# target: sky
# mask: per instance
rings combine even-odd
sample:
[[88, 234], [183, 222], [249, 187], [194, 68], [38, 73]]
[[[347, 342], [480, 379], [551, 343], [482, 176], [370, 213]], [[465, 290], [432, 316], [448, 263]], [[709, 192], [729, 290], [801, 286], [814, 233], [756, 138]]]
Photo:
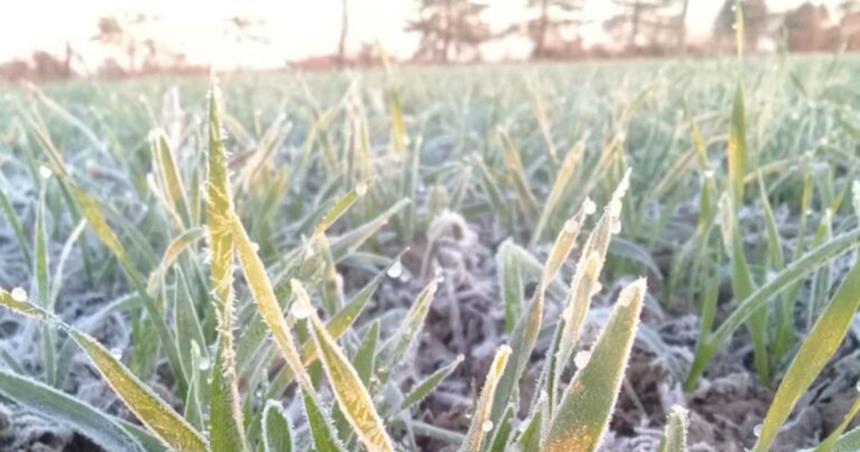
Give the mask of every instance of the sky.
[[[286, 61], [333, 53], [336, 48], [339, 34], [341, 0], [62, 0], [0, 0], [6, 4], [0, 17], [0, 61], [25, 57], [38, 49], [62, 55], [67, 41], [92, 65], [98, 64], [111, 51], [92, 41], [99, 16], [144, 13], [157, 16], [158, 20], [138, 30], [138, 34], [155, 36], [165, 47], [186, 54], [189, 61], [221, 68], [242, 67], [279, 67]], [[410, 57], [420, 37], [403, 31], [406, 21], [417, 12], [415, 0], [349, 0], [350, 22], [347, 49], [355, 52], [363, 43], [379, 42], [389, 53], [399, 57]], [[691, 0], [686, 24], [692, 41], [709, 33], [723, 0]], [[525, 0], [488, 0], [484, 17], [495, 30], [523, 19]], [[587, 44], [607, 40], [600, 23], [614, 14], [610, 0], [587, 0], [585, 15], [594, 21], [581, 31]], [[266, 45], [254, 43], [237, 44], [230, 34], [227, 19], [236, 15], [265, 21], [259, 30], [270, 42]], [[484, 57], [491, 60], [524, 57], [531, 47], [523, 40], [507, 40], [484, 50]], [[784, 10], [801, 4], [804, 0], [767, 0], [771, 10]]]

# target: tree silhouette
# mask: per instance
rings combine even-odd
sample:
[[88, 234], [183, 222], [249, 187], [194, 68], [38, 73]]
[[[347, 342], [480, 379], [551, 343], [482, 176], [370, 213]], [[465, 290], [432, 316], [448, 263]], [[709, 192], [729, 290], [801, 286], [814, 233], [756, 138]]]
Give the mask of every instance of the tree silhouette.
[[418, 18], [407, 23], [406, 31], [420, 33], [421, 37], [414, 58], [419, 59], [428, 59], [439, 62], [445, 63], [452, 59], [458, 60], [465, 49], [474, 48], [490, 37], [489, 27], [481, 17], [482, 12], [486, 9], [487, 5], [468, 0], [419, 0]]
[[[746, 0], [741, 3], [743, 9], [744, 43], [745, 47], [753, 52], [757, 50], [760, 38], [767, 32], [769, 17], [765, 0]], [[736, 9], [737, 0], [725, 0], [714, 24], [714, 35], [718, 42], [734, 42], [735, 33]]]
[[155, 47], [153, 39], [141, 37], [138, 29], [144, 24], [155, 19], [155, 16], [137, 13], [129, 14], [122, 18], [111, 16], [105, 16], [100, 18], [97, 23], [98, 32], [92, 39], [108, 46], [116, 48], [127, 56], [128, 72], [134, 72], [137, 67], [138, 50], [143, 46], [149, 49], [151, 57]]
[[528, 0], [527, 7], [538, 12], [536, 17], [528, 21], [527, 26], [529, 35], [533, 42], [532, 58], [540, 59], [552, 56], [552, 50], [548, 49], [548, 38], [553, 37], [560, 38], [562, 29], [573, 26], [580, 26], [583, 22], [579, 15], [584, 6], [585, 0]]
[[840, 38], [843, 42], [846, 50], [855, 50], [860, 49], [860, 0], [847, 0], [838, 4], [836, 10], [840, 18], [838, 24]]
[[784, 17], [782, 26], [785, 33], [787, 49], [791, 51], [810, 51], [833, 50], [839, 45], [839, 33], [838, 28], [831, 28], [829, 24], [830, 20], [829, 13], [826, 7], [822, 5], [817, 6], [808, 1], [797, 7], [787, 12]]
[[682, 6], [680, 15], [678, 17], [678, 22], [676, 26], [679, 33], [679, 37], [678, 46], [680, 53], [686, 53], [686, 43], [687, 33], [686, 22], [686, 18], [689, 8], [689, 0], [682, 0]]
[[671, 43], [683, 42], [687, 33], [684, 24], [687, 8], [687, 0], [613, 0], [613, 2], [622, 12], [607, 20], [603, 28], [618, 39], [625, 41], [628, 50], [637, 51], [645, 48], [662, 49]]
[[348, 30], [348, 0], [342, 0], [340, 33], [339, 38], [337, 54], [337, 63], [339, 68], [343, 68], [346, 62], [345, 57], [345, 47]]

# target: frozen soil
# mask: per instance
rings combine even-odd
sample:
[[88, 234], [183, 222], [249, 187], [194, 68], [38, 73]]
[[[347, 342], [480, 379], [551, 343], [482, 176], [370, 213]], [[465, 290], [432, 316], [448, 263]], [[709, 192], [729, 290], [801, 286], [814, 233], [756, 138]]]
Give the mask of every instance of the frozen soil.
[[[468, 427], [471, 401], [480, 388], [497, 347], [507, 340], [495, 264], [495, 252], [505, 237], [489, 219], [470, 224], [457, 214], [445, 214], [437, 219], [403, 257], [404, 275], [386, 280], [377, 293], [374, 312], [407, 309], [418, 292], [434, 274], [445, 277], [431, 308], [419, 345], [397, 380], [405, 388], [461, 355], [466, 359], [453, 375], [419, 405], [417, 418], [435, 426], [462, 431]], [[655, 451], [670, 407], [678, 403], [690, 412], [689, 438], [691, 451], [742, 452], [754, 442], [756, 426], [762, 421], [774, 391], [758, 384], [752, 369], [750, 340], [742, 330], [714, 360], [695, 391], [685, 395], [680, 387], [691, 362], [698, 332], [697, 316], [691, 311], [663, 311], [658, 303], [662, 283], [651, 274], [648, 280], [653, 298], [648, 302], [608, 435], [601, 449], [607, 451]], [[859, 326], [856, 322], [846, 342], [801, 401], [780, 436], [773, 450], [790, 451], [813, 446], [837, 425], [858, 393], [854, 385], [860, 372]], [[129, 352], [131, 323], [121, 314], [97, 315], [98, 311], [126, 289], [119, 285], [95, 289], [82, 286], [79, 270], [71, 267], [57, 309], [61, 317], [87, 330], [108, 347]], [[8, 401], [0, 400], [0, 451], [100, 451], [96, 445], [70, 429]], [[61, 384], [64, 390], [102, 410], [131, 419], [131, 415], [79, 352], [71, 351], [68, 375]], [[1, 310], [0, 315], [0, 347], [15, 357], [25, 372], [39, 376], [39, 331], [35, 324]], [[5, 258], [0, 273], [1, 287], [29, 286], [28, 271], [9, 227], [0, 224], [0, 254]], [[594, 340], [620, 287], [637, 275], [620, 275], [595, 297], [583, 344]], [[547, 344], [539, 342], [521, 390], [527, 396], [541, 367]], [[168, 394], [169, 376], [161, 372], [149, 382], [169, 403], [180, 404]], [[425, 438], [418, 444], [425, 450], [453, 450], [442, 442]], [[560, 298], [549, 296], [546, 320], [558, 317]], [[357, 287], [364, 281], [350, 281], [351, 272], [344, 268], [344, 287]], [[561, 272], [568, 281], [576, 255]], [[728, 312], [729, 295], [721, 299], [722, 317]], [[839, 274], [849, 263], [842, 260], [833, 265]], [[21, 216], [26, 225], [30, 214], [24, 207]], [[53, 243], [51, 252], [58, 254], [62, 244]], [[390, 255], [399, 251], [392, 243]]]
[[[727, 349], [718, 354], [693, 392], [685, 395], [681, 388], [693, 357], [699, 326], [695, 312], [664, 312], [656, 303], [661, 288], [659, 279], [649, 275], [652, 300], [644, 309], [640, 328], [610, 428], [601, 448], [605, 451], [653, 451], [657, 449], [670, 407], [679, 404], [689, 409], [689, 445], [691, 451], [743, 452], [755, 442], [755, 431], [765, 415], [775, 390], [758, 384], [752, 365], [752, 351], [749, 338], [744, 331], [738, 332]], [[500, 303], [494, 255], [503, 237], [488, 224], [467, 224], [456, 218], [457, 228], [465, 228], [464, 238], [457, 239], [453, 233], [431, 245], [431, 259], [445, 276], [446, 285], [437, 295], [415, 358], [414, 375], [406, 378], [407, 383], [430, 373], [464, 353], [465, 360], [456, 372], [422, 403], [419, 419], [438, 426], [463, 431], [468, 427], [471, 401], [480, 388], [497, 347], [506, 342], [503, 308]], [[835, 357], [801, 400], [773, 446], [773, 451], [792, 451], [815, 446], [840, 423], [857, 394], [855, 383], [860, 373], [858, 342], [859, 325], [856, 321], [849, 336]], [[583, 342], [586, 348], [595, 340], [621, 287], [632, 280], [634, 275], [620, 277], [595, 298]], [[527, 400], [534, 389], [531, 385], [539, 376], [547, 346], [539, 341], [521, 388]], [[426, 274], [412, 252], [404, 261], [413, 274]], [[558, 317], [560, 299], [548, 302], [545, 322]], [[421, 445], [428, 450], [456, 450], [437, 441], [429, 440]], [[730, 293], [721, 299], [720, 320], [729, 314]], [[844, 274], [850, 263], [846, 257], [834, 264], [835, 274]], [[410, 293], [416, 293], [425, 282], [420, 278], [409, 282]], [[575, 250], [564, 278], [568, 280], [576, 257]], [[383, 303], [404, 303], [400, 301], [384, 299]]]

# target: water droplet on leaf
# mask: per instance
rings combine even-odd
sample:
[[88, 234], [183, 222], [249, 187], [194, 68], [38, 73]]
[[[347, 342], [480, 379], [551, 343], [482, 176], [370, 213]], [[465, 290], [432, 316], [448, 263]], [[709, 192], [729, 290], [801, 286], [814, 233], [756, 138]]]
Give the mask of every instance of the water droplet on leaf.
[[586, 198], [583, 204], [583, 208], [584, 212], [586, 215], [590, 215], [595, 213], [597, 208], [596, 203], [590, 198]]
[[399, 278], [403, 271], [403, 267], [401, 261], [398, 259], [387, 271], [386, 273], [389, 277], [394, 278]]
[[53, 174], [52, 170], [46, 166], [42, 165], [39, 168], [39, 172], [40, 176], [44, 179], [46, 179], [50, 178]]
[[362, 196], [366, 194], [368, 189], [367, 183], [365, 182], [360, 182], [355, 186], [355, 191], [358, 196]]
[[202, 371], [204, 371], [208, 370], [211, 364], [209, 359], [202, 356], [198, 364], [198, 369]]
[[591, 356], [591, 352], [587, 350], [583, 350], [577, 352], [574, 357], [574, 363], [577, 369], [582, 369], [587, 365], [589, 361]]
[[482, 431], [486, 433], [486, 432], [490, 432], [492, 430], [494, 426], [493, 421], [489, 420], [485, 420], [482, 424]]
[[18, 302], [23, 302], [27, 300], [27, 291], [20, 287], [15, 287], [11, 292], [10, 294], [13, 300], [14, 300]]
[[295, 302], [290, 310], [291, 315], [297, 319], [305, 319], [310, 316], [311, 313], [309, 308], [300, 302]]

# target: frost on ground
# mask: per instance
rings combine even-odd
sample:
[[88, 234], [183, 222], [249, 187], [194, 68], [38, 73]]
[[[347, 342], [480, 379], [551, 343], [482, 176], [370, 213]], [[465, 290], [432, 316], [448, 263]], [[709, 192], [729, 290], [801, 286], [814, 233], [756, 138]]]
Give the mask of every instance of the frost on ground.
[[[429, 219], [435, 188], [445, 189], [443, 184], [428, 190], [421, 185], [415, 206], [430, 223], [414, 228], [419, 232], [410, 243], [398, 243], [389, 227], [378, 234], [374, 252], [392, 258], [409, 246], [400, 263], [392, 266], [372, 302], [355, 326], [361, 336], [373, 320], [380, 319], [384, 338], [397, 328], [419, 291], [434, 277], [441, 281], [417, 346], [393, 380], [405, 390], [443, 366], [464, 357], [454, 373], [416, 407], [416, 420], [462, 433], [469, 425], [473, 402], [498, 347], [507, 342], [496, 258], [500, 245], [511, 236], [497, 212], [487, 209], [468, 214], [448, 211], [442, 201]], [[691, 451], [742, 451], [754, 443], [756, 431], [774, 394], [756, 381], [749, 335], [739, 330], [727, 347], [718, 354], [693, 392], [685, 395], [680, 387], [689, 369], [699, 332], [695, 300], [665, 300], [663, 291], [676, 247], [659, 246], [647, 250], [663, 279], [651, 268], [648, 284], [649, 294], [610, 428], [601, 448], [606, 451], [655, 451], [671, 406], [678, 404], [689, 409], [689, 442]], [[860, 325], [858, 321], [841, 348], [794, 410], [795, 415], [784, 427], [773, 450], [793, 450], [814, 445], [838, 424], [857, 392]], [[129, 363], [133, 359], [132, 322], [127, 315], [105, 309], [128, 292], [119, 273], [100, 278], [97, 286], [86, 285], [78, 247], [74, 248], [66, 267], [56, 313], [66, 321], [91, 334]], [[74, 451], [99, 449], [76, 432], [0, 398], [0, 450]], [[60, 360], [67, 368], [60, 385], [61, 389], [103, 411], [133, 421], [133, 417], [102, 380], [87, 359], [72, 346]], [[0, 342], [1, 360], [15, 363], [23, 374], [42, 376], [40, 326], [0, 309]], [[596, 295], [582, 339], [582, 350], [589, 350], [621, 288], [646, 270], [623, 256], [612, 256], [600, 278], [602, 289]], [[0, 220], [0, 288], [21, 288], [32, 294], [34, 282], [9, 223]], [[26, 175], [10, 171], [9, 187], [26, 187], [8, 192], [15, 214], [30, 232], [38, 196]], [[427, 155], [421, 155], [421, 171], [454, 160], [460, 148], [449, 142], [455, 138], [428, 127]], [[579, 256], [577, 247], [560, 273], [559, 284], [548, 291], [544, 326], [561, 317], [564, 292]], [[519, 390], [524, 401], [532, 400], [548, 346], [547, 336], [539, 338]], [[761, 209], [745, 206], [740, 213], [749, 250], [765, 239]], [[668, 215], [680, 232], [696, 227], [699, 197], [688, 196]], [[145, 381], [162, 398], [179, 410], [181, 403], [169, 390], [174, 381], [163, 361]], [[369, 272], [350, 265], [340, 265], [338, 282], [349, 296], [367, 282]], [[796, 238], [799, 221], [784, 202], [773, 209], [782, 237]], [[294, 425], [301, 426], [304, 412], [300, 399], [291, 393], [281, 400]], [[728, 281], [720, 294], [717, 324], [733, 309]], [[661, 199], [646, 200], [645, 224], [663, 218]], [[422, 436], [418, 445], [424, 450], [453, 450], [452, 445]], [[851, 266], [850, 258], [839, 258], [829, 268], [836, 281]], [[52, 271], [64, 244], [53, 236], [49, 246]], [[131, 193], [120, 183], [104, 187], [103, 198]], [[630, 157], [651, 150], [640, 139], [630, 141]], [[534, 254], [540, 262], [550, 250], [546, 240], [535, 243]], [[56, 229], [69, 232], [74, 226], [64, 214], [50, 220], [62, 222]], [[291, 225], [276, 222], [274, 236], [295, 232]], [[600, 117], [600, 103], [586, 99], [580, 103]], [[524, 299], [528, 300], [538, 281], [526, 279]], [[631, 130], [659, 130], [644, 121]], [[129, 210], [146, 207], [143, 201], [131, 200]], [[587, 352], [570, 355], [580, 363], [588, 359]], [[294, 156], [281, 154], [274, 150], [278, 164]], [[805, 313], [796, 312], [798, 326], [806, 322]], [[466, 123], [463, 128], [474, 134], [479, 126]], [[470, 107], [491, 103], [478, 97]], [[809, 287], [802, 287], [798, 297], [808, 297]], [[358, 185], [355, 192], [362, 195], [369, 187]], [[810, 225], [820, 222], [814, 215], [807, 220]], [[617, 238], [637, 242], [623, 233]], [[324, 402], [332, 399], [323, 389]], [[540, 167], [536, 178], [546, 177]]]
[[[405, 388], [462, 355], [465, 360], [450, 378], [420, 404], [419, 421], [462, 432], [468, 425], [473, 395], [484, 378], [497, 347], [506, 341], [503, 309], [500, 303], [494, 253], [504, 237], [491, 221], [472, 224], [456, 213], [444, 212], [428, 227], [428, 233], [403, 256], [402, 267], [390, 274], [377, 294], [376, 305], [365, 315], [372, 318], [381, 312], [404, 313], [429, 278], [441, 277], [441, 284], [416, 351], [397, 381]], [[693, 313], [665, 312], [652, 299], [643, 312], [643, 320], [608, 434], [601, 449], [607, 451], [653, 451], [659, 443], [664, 422], [672, 404], [681, 404], [690, 410], [689, 443], [692, 451], [742, 451], [755, 440], [755, 427], [761, 422], [773, 393], [757, 384], [751, 366], [751, 348], [744, 334], [737, 335], [729, 349], [720, 353], [695, 392], [684, 396], [680, 387], [691, 360], [698, 331], [697, 317]], [[855, 363], [860, 356], [855, 333], [795, 410], [795, 418], [787, 424], [774, 450], [792, 450], [813, 445], [840, 422], [856, 392], [853, 378], [859, 373]], [[101, 311], [113, 298], [123, 293], [121, 286], [99, 291], [80, 285], [76, 267], [70, 265], [57, 310], [64, 319], [85, 328], [107, 346], [129, 353], [131, 324], [123, 315]], [[0, 447], [4, 450], [63, 451], [100, 450], [85, 437], [12, 403], [2, 402]], [[131, 416], [82, 355], [74, 351], [62, 389], [103, 410], [132, 420]], [[39, 374], [39, 331], [36, 324], [2, 310], [0, 314], [0, 347], [15, 358], [26, 371]], [[27, 287], [26, 269], [8, 227], [0, 227], [0, 252], [5, 258], [0, 284], [4, 287]], [[583, 338], [587, 350], [609, 313], [608, 305], [627, 278], [621, 277], [597, 295]], [[537, 378], [547, 344], [540, 341], [521, 388], [526, 400], [531, 400], [529, 382]], [[171, 377], [158, 371], [148, 383], [177, 408], [180, 403], [166, 389]], [[427, 438], [418, 445], [427, 450], [451, 450], [450, 446]], [[550, 295], [546, 316], [559, 316], [559, 297]], [[359, 287], [364, 281], [353, 280], [345, 271], [344, 288]], [[301, 408], [290, 403], [288, 411], [300, 418]], [[572, 268], [565, 268], [562, 277], [569, 279]], [[391, 243], [391, 255], [399, 250]], [[395, 328], [394, 321], [382, 326]]]

